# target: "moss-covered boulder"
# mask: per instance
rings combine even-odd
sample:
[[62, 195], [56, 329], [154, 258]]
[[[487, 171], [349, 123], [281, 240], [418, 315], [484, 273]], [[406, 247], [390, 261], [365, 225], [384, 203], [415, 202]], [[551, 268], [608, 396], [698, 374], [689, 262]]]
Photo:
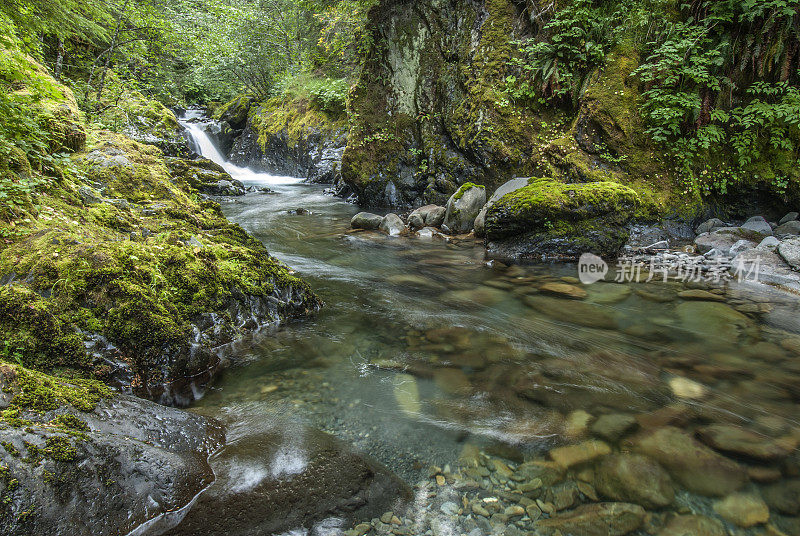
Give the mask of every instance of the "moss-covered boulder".
[[166, 162], [174, 180], [183, 180], [191, 187], [202, 193], [215, 196], [242, 196], [247, 192], [243, 182], [233, 178], [218, 164], [206, 158], [191, 160], [176, 158], [168, 158]]
[[639, 203], [639, 196], [628, 187], [612, 182], [578, 183], [565, 183], [549, 178], [530, 179], [528, 185], [503, 196], [487, 209], [485, 223], [485, 229], [490, 255], [509, 259], [575, 258], [587, 252], [609, 257], [615, 256], [629, 237], [625, 226], [632, 219]]
[[463, 233], [470, 232], [473, 228], [475, 220], [486, 202], [486, 192], [484, 186], [468, 183], [461, 186], [450, 198], [447, 203], [445, 216], [443, 224], [449, 232], [456, 233]]
[[9, 398], [0, 404], [0, 533], [8, 535], [50, 534], [55, 535], [106, 535], [126, 533], [153, 518], [186, 505], [215, 478], [206, 458], [223, 442], [223, 431], [219, 424], [199, 416], [124, 395], [114, 395], [100, 382], [51, 376], [14, 365], [0, 364], [0, 392]]

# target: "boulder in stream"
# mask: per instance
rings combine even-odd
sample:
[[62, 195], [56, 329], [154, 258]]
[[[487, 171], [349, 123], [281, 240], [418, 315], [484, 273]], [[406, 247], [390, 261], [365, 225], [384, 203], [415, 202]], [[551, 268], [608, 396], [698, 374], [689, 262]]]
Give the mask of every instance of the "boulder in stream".
[[450, 198], [447, 203], [444, 225], [448, 231], [455, 234], [466, 233], [472, 230], [476, 218], [486, 202], [486, 192], [484, 186], [470, 183], [466, 183], [461, 186]]
[[253, 432], [243, 430], [242, 437], [235, 438], [211, 462], [218, 479], [199, 497], [179, 524], [165, 532], [171, 536], [193, 536], [229, 534], [250, 535], [282, 534], [300, 528], [310, 529], [318, 523], [345, 525], [354, 521], [378, 517], [384, 512], [398, 508], [400, 502], [411, 499], [410, 490], [403, 482], [377, 462], [357, 452], [328, 434], [287, 423], [275, 423], [264, 430]]

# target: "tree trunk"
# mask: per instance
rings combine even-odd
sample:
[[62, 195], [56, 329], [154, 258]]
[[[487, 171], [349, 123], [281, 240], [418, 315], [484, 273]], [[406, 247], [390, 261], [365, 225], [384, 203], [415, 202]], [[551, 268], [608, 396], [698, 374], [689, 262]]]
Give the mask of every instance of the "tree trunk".
[[63, 40], [59, 38], [57, 48], [58, 48], [54, 71], [54, 78], [58, 81], [60, 81], [65, 51]]
[[121, 11], [120, 12], [116, 22], [116, 27], [103, 67], [99, 85], [97, 91], [97, 105], [98, 107], [101, 98], [105, 83], [107, 71], [110, 65], [118, 40], [125, 14], [129, 1], [130, 0], [126, 0]]

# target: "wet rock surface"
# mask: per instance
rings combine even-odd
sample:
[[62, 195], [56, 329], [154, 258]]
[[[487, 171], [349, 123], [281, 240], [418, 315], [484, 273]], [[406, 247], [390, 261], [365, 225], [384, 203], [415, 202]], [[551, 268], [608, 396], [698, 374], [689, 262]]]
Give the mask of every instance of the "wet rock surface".
[[295, 529], [310, 528], [318, 524], [335, 527], [361, 519], [379, 515], [387, 510], [400, 507], [412, 497], [405, 484], [378, 463], [359, 453], [327, 434], [281, 422], [272, 429], [254, 433], [248, 430], [243, 437], [235, 438], [210, 462], [218, 479], [193, 504], [177, 527], [164, 532], [170, 535], [216, 535], [225, 533], [247, 535], [279, 534]]
[[56, 535], [105, 535], [125, 533], [148, 521], [184, 507], [215, 478], [206, 458], [222, 444], [224, 435], [221, 425], [215, 421], [132, 397], [118, 395], [101, 403], [91, 412], [79, 411], [72, 407], [65, 407], [39, 415], [26, 416], [42, 423], [68, 416], [83, 424], [79, 430], [55, 430], [44, 424], [18, 428], [0, 422], [4, 449], [0, 451], [0, 459], [4, 468], [2, 494], [5, 499], [5, 514], [0, 519], [0, 531], [10, 535], [51, 534]]

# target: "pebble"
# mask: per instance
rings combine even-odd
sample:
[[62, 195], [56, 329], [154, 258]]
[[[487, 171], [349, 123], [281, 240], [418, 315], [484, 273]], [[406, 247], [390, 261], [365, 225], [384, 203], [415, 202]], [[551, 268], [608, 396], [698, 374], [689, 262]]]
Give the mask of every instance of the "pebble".
[[715, 502], [713, 506], [715, 512], [725, 519], [741, 527], [746, 528], [765, 523], [770, 519], [769, 510], [765, 502], [759, 496], [748, 493], [736, 493], [726, 497], [722, 500]]
[[595, 440], [589, 440], [573, 445], [555, 448], [549, 452], [549, 457], [562, 468], [567, 469], [573, 466], [588, 462], [609, 454], [611, 450], [610, 446], [603, 441]]
[[707, 393], [707, 389], [704, 385], [689, 379], [677, 376], [670, 379], [668, 383], [670, 388], [675, 396], [679, 398], [692, 399], [700, 399], [705, 397]]

